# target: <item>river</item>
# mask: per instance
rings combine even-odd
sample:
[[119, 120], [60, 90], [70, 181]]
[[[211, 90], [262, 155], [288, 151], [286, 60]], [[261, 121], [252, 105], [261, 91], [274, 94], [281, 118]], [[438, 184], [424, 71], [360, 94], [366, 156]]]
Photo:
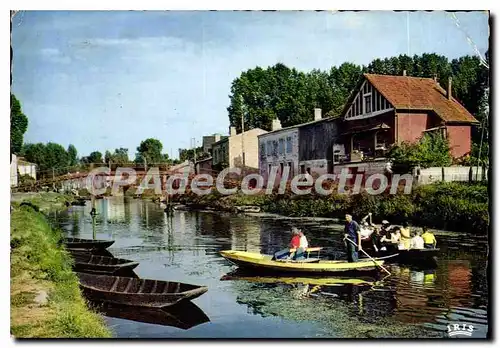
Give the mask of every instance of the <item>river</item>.
[[[152, 320], [148, 323], [137, 320], [138, 312], [109, 311], [104, 318], [116, 337], [123, 338], [345, 338], [407, 337], [411, 338], [448, 337], [448, 324], [473, 325], [472, 338], [485, 338], [488, 330], [488, 317], [487, 238], [473, 238], [461, 233], [437, 231], [436, 236], [441, 252], [437, 266], [430, 269], [414, 268], [393, 264], [387, 266], [392, 275], [384, 279], [369, 279], [370, 283], [358, 285], [354, 283], [319, 286], [296, 283], [286, 278], [256, 277], [236, 271], [235, 267], [217, 253], [222, 250], [231, 249], [271, 253], [289, 243], [291, 225], [303, 228], [311, 245], [327, 246], [324, 256], [337, 258], [342, 257], [342, 226], [326, 220], [292, 220], [284, 218], [244, 216], [213, 212], [197, 212], [177, 211], [169, 219], [159, 204], [125, 197], [114, 197], [96, 201], [98, 215], [93, 225], [90, 213], [90, 202], [84, 207], [72, 207], [65, 212], [51, 213], [51, 219], [71, 237], [92, 238], [94, 230], [97, 239], [112, 239], [116, 241], [108, 250], [115, 256], [141, 262], [134, 272], [142, 278], [177, 281], [207, 286], [209, 291], [192, 302], [195, 304], [168, 314], [178, 323], [174, 324]], [[461, 339], [469, 336], [454, 336]], [[143, 317], [153, 317], [145, 313]]]

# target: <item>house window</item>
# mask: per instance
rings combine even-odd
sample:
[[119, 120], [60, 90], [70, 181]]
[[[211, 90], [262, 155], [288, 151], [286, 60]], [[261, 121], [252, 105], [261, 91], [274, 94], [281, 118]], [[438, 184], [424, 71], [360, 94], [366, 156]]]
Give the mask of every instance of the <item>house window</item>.
[[285, 147], [284, 140], [282, 137], [280, 140], [279, 138], [279, 154], [282, 155], [283, 155], [285, 151]]
[[286, 153], [291, 153], [292, 151], [292, 139], [291, 137], [287, 137], [286, 142]]
[[260, 146], [260, 158], [265, 158], [266, 154], [265, 149], [266, 151], [265, 143], [262, 143]]
[[292, 162], [288, 162], [289, 172], [289, 177], [292, 178], [293, 178], [294, 174], [293, 171], [294, 167], [293, 169], [293, 164]]
[[280, 163], [280, 175], [283, 175], [284, 165], [284, 163]]
[[270, 163], [268, 166], [268, 176], [270, 174], [272, 165]]
[[278, 154], [278, 142], [279, 141], [275, 140], [273, 142], [273, 149], [272, 154], [273, 156], [277, 156]]
[[300, 168], [301, 174], [305, 174], [305, 165], [301, 165]]
[[371, 113], [372, 111], [372, 98], [371, 94], [369, 94], [364, 96], [364, 113]]
[[271, 142], [272, 141], [267, 141], [267, 145], [266, 148], [267, 152], [267, 156], [271, 156], [272, 147]]

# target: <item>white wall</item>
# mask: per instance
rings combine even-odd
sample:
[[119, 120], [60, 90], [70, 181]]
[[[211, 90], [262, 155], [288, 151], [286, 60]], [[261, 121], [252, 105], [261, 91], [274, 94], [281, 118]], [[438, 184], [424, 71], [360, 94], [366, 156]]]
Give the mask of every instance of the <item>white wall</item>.
[[[481, 181], [482, 179], [483, 172], [482, 168], [473, 167], [457, 166], [451, 167], [433, 167], [421, 169], [419, 174], [415, 173], [418, 177], [418, 184], [427, 184], [440, 181], [451, 182], [457, 181], [462, 182], [467, 182], [471, 179], [476, 182], [476, 172], [477, 174], [477, 181]], [[485, 174], [487, 181], [488, 170], [486, 170]], [[443, 174], [443, 168], [444, 170], [444, 177]]]
[[11, 187], [15, 187], [18, 185], [17, 166], [17, 156], [14, 154], [12, 154], [12, 160], [10, 166], [10, 183]]
[[20, 176], [24, 175], [28, 175], [32, 177], [32, 178], [36, 180], [36, 165], [34, 164], [18, 164], [18, 171]]

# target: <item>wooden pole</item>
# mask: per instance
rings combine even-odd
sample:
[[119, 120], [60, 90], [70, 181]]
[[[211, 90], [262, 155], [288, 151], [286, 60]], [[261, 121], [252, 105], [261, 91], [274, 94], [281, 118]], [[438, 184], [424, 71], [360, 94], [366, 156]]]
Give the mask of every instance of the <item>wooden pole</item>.
[[96, 225], [95, 227], [96, 223], [95, 225], [96, 220], [96, 216], [94, 215], [92, 215], [92, 221], [93, 237], [94, 241], [96, 238]]
[[[380, 265], [369, 255], [361, 248], [360, 251], [362, 251], [368, 258], [374, 262], [375, 266], [379, 267], [384, 270], [384, 271], [388, 273], [388, 275], [392, 275], [391, 274], [386, 268], [381, 265]], [[358, 247], [357, 246], [353, 241], [348, 238], [344, 238], [348, 241], [356, 247]]]

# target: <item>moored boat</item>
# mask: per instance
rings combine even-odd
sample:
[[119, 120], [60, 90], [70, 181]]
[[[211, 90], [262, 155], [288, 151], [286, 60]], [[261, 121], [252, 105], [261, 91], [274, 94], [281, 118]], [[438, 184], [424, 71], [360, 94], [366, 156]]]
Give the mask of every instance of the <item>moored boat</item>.
[[86, 249], [70, 248], [66, 247], [66, 249], [71, 255], [78, 254], [98, 255], [103, 256], [110, 257], [114, 257], [114, 256], [109, 250], [105, 249], [96, 249], [98, 248], [90, 249]]
[[159, 308], [170, 306], [184, 300], [191, 300], [205, 293], [208, 289], [207, 287], [177, 282], [166, 281], [147, 279], [90, 274], [77, 272], [84, 294], [93, 300], [102, 301], [122, 305]]
[[139, 262], [119, 258], [96, 255], [89, 253], [81, 253], [75, 252], [71, 254], [75, 262], [74, 261], [73, 269], [78, 272], [92, 273], [97, 274], [109, 274], [109, 275], [128, 272], [139, 266]]
[[63, 238], [63, 242], [67, 248], [74, 249], [84, 249], [88, 250], [95, 249], [106, 249], [115, 242], [112, 240], [97, 240], [91, 239], [71, 238]]
[[384, 260], [366, 261], [361, 261], [349, 263], [345, 260], [321, 260], [318, 258], [308, 258], [301, 260], [294, 261], [286, 260], [272, 260], [272, 255], [265, 255], [257, 253], [229, 250], [219, 252], [221, 256], [240, 267], [252, 269], [259, 271], [266, 271], [296, 273], [319, 273], [324, 274], [345, 273], [358, 272], [375, 271], [384, 264]]
[[261, 210], [259, 206], [236, 206], [234, 209], [239, 213], [259, 213]]

